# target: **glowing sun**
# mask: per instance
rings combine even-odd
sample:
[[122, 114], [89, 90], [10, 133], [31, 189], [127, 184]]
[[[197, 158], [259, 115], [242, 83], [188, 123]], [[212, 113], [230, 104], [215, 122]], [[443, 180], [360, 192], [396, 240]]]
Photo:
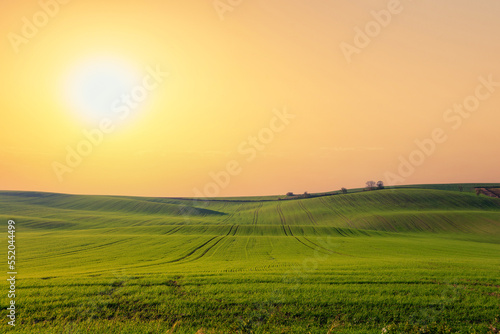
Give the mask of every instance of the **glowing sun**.
[[127, 93], [139, 82], [139, 72], [135, 67], [119, 58], [101, 57], [97, 57], [88, 59], [73, 66], [66, 78], [64, 84], [65, 95], [71, 109], [76, 111], [78, 117], [87, 122], [93, 122], [98, 121], [104, 117], [113, 118], [113, 103]]

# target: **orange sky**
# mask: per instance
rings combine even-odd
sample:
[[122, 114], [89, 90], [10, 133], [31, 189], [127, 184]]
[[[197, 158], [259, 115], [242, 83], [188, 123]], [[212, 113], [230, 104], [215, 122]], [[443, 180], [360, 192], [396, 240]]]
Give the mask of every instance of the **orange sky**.
[[362, 186], [369, 178], [394, 183], [499, 182], [498, 125], [500, 121], [500, 2], [491, 0], [347, 1], [320, 0], [164, 1], [72, 0], [19, 1], [5, 0], [0, 3], [0, 32], [4, 37], [0, 52], [1, 93], [0, 150], [0, 189], [48, 191], [70, 193], [163, 196], [217, 196], [283, 194], [287, 192], [315, 192]]

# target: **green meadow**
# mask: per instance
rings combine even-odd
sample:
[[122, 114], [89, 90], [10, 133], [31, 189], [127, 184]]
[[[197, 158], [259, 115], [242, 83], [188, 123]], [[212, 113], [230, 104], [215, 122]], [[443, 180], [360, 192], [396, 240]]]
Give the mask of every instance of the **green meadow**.
[[12, 218], [16, 223], [16, 329], [7, 324], [7, 284], [1, 303], [1, 332], [36, 333], [401, 333], [498, 333], [500, 313], [500, 199], [474, 194], [473, 185], [464, 185], [459, 191], [456, 185], [430, 185], [344, 193], [333, 192], [307, 198], [272, 197], [224, 198], [207, 200], [106, 196], [89, 196], [25, 192], [0, 192], [0, 214], [4, 229], [2, 253], [7, 273], [7, 221]]

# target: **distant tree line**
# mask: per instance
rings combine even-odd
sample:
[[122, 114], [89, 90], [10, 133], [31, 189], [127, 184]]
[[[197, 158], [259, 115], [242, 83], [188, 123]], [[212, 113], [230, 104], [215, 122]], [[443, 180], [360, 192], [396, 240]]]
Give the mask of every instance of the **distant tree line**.
[[312, 196], [310, 195], [307, 191], [302, 194], [295, 195], [293, 192], [290, 192], [286, 193], [287, 198], [288, 197], [301, 198], [308, 198]]
[[[307, 191], [302, 194], [297, 194], [297, 195], [292, 192], [287, 192], [285, 196], [289, 199], [295, 199], [306, 198], [324, 196], [332, 195], [332, 193], [326, 194], [316, 194], [312, 195], [307, 192]], [[377, 181], [379, 182], [372, 181], [368, 181], [366, 182], [366, 186], [363, 191], [380, 190], [385, 188], [384, 183], [383, 181]], [[348, 189], [344, 187], [343, 186], [340, 190], [341, 195], [342, 194], [346, 194], [348, 193]]]
[[367, 181], [365, 190], [369, 191], [374, 190], [380, 190], [385, 188], [383, 181], [377, 181], [379, 182], [371, 181]]

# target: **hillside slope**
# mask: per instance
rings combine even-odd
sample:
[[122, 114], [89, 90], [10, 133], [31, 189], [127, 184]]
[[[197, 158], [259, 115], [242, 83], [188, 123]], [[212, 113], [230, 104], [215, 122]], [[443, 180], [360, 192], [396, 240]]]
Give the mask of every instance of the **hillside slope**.
[[338, 233], [339, 228], [348, 230], [355, 236], [361, 229], [365, 234], [371, 231], [400, 232], [434, 232], [500, 235], [500, 199], [453, 191], [421, 189], [391, 189], [285, 201], [210, 201], [204, 202], [190, 200], [100, 196], [92, 196], [34, 193], [0, 192], [0, 211], [5, 218], [16, 216], [25, 228], [46, 229], [71, 229], [108, 228], [142, 226], [155, 227], [158, 234], [175, 227], [180, 227], [171, 234], [191, 234], [202, 230], [204, 234], [220, 235], [228, 227], [235, 225], [241, 226], [234, 235], [280, 235], [289, 236], [292, 228], [305, 235], [311, 234]]
[[[476, 195], [470, 192], [431, 189], [410, 188], [379, 190], [292, 200], [248, 199], [217, 199], [204, 202], [188, 199], [91, 196], [17, 192], [0, 192], [0, 216], [2, 220], [15, 219], [19, 303], [21, 333], [90, 333], [99, 332], [122, 333], [168, 332], [178, 324], [180, 333], [196, 333], [203, 327], [209, 333], [241, 333], [241, 328], [262, 328], [261, 332], [326, 333], [333, 328], [340, 333], [378, 333], [389, 323], [430, 323], [428, 314], [464, 333], [475, 327], [482, 334], [494, 322], [498, 312], [500, 249], [500, 199]], [[5, 321], [0, 327], [0, 332], [8, 331]], [[7, 306], [5, 298], [0, 304], [5, 313]]]

